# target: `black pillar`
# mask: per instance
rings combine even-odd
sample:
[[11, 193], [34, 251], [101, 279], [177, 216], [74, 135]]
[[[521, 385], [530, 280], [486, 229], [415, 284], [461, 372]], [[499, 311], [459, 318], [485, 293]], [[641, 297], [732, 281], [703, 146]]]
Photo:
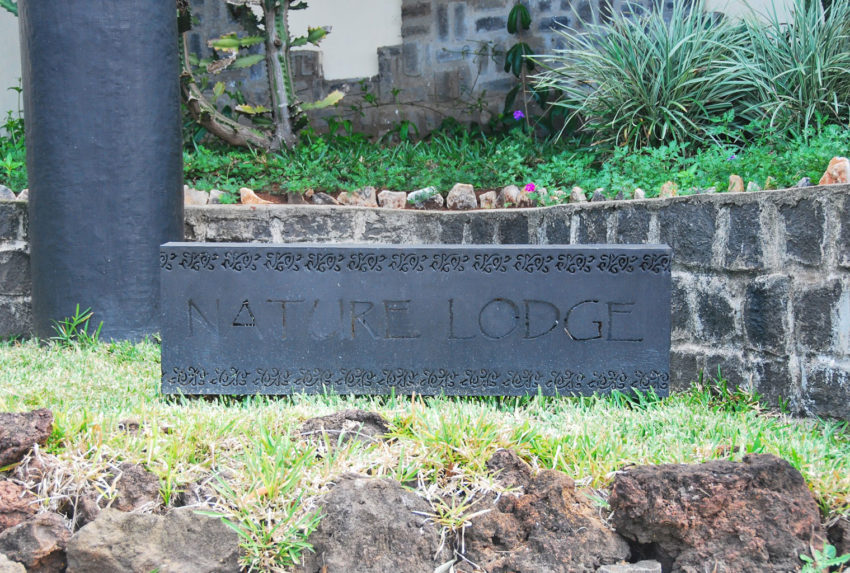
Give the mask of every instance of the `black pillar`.
[[29, 232], [31, 257], [34, 333], [43, 339], [53, 335], [52, 322], [72, 315], [76, 305], [94, 310], [93, 326], [103, 321], [102, 338], [135, 340], [159, 330], [159, 244], [182, 239], [183, 199], [176, 9], [174, 0], [117, 1], [113, 0], [19, 0], [19, 10], [29, 186]]

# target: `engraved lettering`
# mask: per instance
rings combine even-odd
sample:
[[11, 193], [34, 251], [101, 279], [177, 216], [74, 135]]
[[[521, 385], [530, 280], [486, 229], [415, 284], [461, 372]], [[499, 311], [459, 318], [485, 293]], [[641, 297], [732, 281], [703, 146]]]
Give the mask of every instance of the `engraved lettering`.
[[386, 339], [415, 339], [421, 337], [421, 333], [411, 329], [409, 322], [409, 317], [408, 313], [411, 300], [383, 300], [386, 318]]
[[625, 311], [625, 307], [632, 307], [636, 304], [633, 302], [614, 302], [612, 301], [607, 303], [608, 313], [608, 331], [607, 340], [612, 341], [637, 342], [642, 342], [644, 338], [620, 338], [614, 337], [614, 315], [631, 315], [632, 311], [630, 309]]
[[[378, 339], [378, 337], [364, 318], [374, 307], [374, 303], [367, 301], [350, 301], [351, 327], [351, 338], [355, 340], [356, 334], [356, 327], [358, 323], [363, 326], [373, 339]], [[361, 310], [358, 312], [358, 305], [361, 305]], [[363, 305], [367, 305], [365, 309], [362, 308]]]
[[479, 312], [478, 318], [479, 330], [485, 337], [494, 340], [504, 338], [512, 333], [519, 326], [520, 314], [519, 309], [513, 301], [505, 298], [495, 298], [486, 303]]
[[455, 320], [454, 299], [450, 297], [449, 301], [449, 333], [448, 340], [468, 340], [474, 338], [474, 335], [466, 336], [459, 336], [455, 334]]
[[242, 304], [232, 323], [232, 326], [237, 327], [256, 327], [256, 321], [255, 316], [247, 299], [242, 302]]
[[268, 299], [267, 302], [272, 303], [279, 303], [281, 306], [281, 316], [282, 334], [281, 339], [286, 341], [287, 335], [286, 327], [287, 323], [287, 310], [286, 306], [288, 303], [291, 304], [305, 302], [304, 299]]
[[566, 333], [572, 340], [579, 341], [585, 341], [601, 339], [602, 337], [602, 330], [603, 322], [596, 320], [589, 323], [596, 326], [596, 334], [589, 336], [579, 336], [574, 334], [574, 330], [570, 327], [570, 319], [573, 312], [585, 305], [598, 305], [600, 300], [584, 300], [572, 306], [567, 312], [564, 319], [564, 329]]
[[[313, 303], [309, 318], [309, 325], [308, 332], [309, 336], [315, 340], [327, 340], [336, 335], [343, 337], [345, 307], [343, 299], [338, 301], [338, 310], [333, 308], [334, 304], [321, 304], [321, 301], [317, 299]], [[333, 324], [336, 320], [336, 327], [329, 329]]]
[[[194, 300], [188, 298], [188, 330], [190, 336], [194, 335], [194, 328], [195, 322], [199, 322], [203, 326], [211, 333], [218, 334], [218, 318], [220, 301], [216, 298], [216, 319], [215, 323], [209, 320], [205, 314], [201, 310]], [[195, 314], [193, 316], [193, 309]]]
[[[544, 300], [524, 300], [525, 314], [525, 333], [524, 338], [531, 340], [542, 337], [556, 328], [559, 324], [560, 310], [553, 304]], [[547, 320], [540, 315], [550, 313], [549, 319], [552, 323], [544, 330], [540, 330], [533, 327], [540, 324], [538, 319]]]

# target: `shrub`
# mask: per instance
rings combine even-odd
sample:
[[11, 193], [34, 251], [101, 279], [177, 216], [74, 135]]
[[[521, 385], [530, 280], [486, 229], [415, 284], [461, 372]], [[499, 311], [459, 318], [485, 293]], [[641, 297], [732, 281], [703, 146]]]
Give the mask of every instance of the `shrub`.
[[746, 70], [749, 82], [756, 88], [760, 105], [769, 118], [771, 125], [799, 136], [818, 118], [847, 125], [850, 118], [850, 0], [834, 0], [826, 10], [818, 0], [794, 0], [792, 17], [787, 24], [782, 22], [775, 9], [768, 13], [766, 23], [753, 20], [746, 24], [747, 41], [750, 47], [739, 59]]
[[564, 95], [555, 105], [563, 106], [596, 141], [635, 148], [667, 142], [710, 142], [716, 133], [718, 121], [725, 120], [727, 132], [737, 133], [759, 115], [754, 108], [746, 75], [747, 67], [740, 62], [739, 53], [745, 50], [746, 33], [743, 26], [704, 12], [702, 0], [690, 4], [683, 0], [674, 0], [668, 22], [660, 4], [654, 9], [632, 16], [616, 13], [607, 24], [581, 22], [581, 31], [566, 27], [558, 31], [566, 47], [550, 55], [534, 57], [546, 71], [536, 76], [537, 86], [559, 89]]

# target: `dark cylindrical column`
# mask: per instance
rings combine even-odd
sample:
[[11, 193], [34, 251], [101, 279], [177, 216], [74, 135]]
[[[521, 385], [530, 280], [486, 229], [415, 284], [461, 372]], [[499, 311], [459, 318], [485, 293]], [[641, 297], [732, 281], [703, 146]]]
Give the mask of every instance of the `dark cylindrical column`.
[[76, 305], [94, 310], [93, 325], [103, 321], [102, 338], [135, 340], [159, 330], [159, 244], [182, 239], [182, 171], [176, 10], [174, 0], [119, 1], [111, 0], [19, 0], [19, 9], [30, 204], [29, 213], [34, 331], [41, 338], [53, 336], [53, 321], [73, 315]]

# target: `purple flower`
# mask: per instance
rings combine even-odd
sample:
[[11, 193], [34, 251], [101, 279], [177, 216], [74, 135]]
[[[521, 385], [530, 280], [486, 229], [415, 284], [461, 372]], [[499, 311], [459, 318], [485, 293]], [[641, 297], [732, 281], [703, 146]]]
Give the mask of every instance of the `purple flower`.
[[525, 114], [520, 110], [518, 109], [513, 112], [513, 118], [518, 121], [524, 118], [525, 118]]
[[533, 193], [536, 189], [536, 187], [534, 183], [529, 183], [524, 186], [524, 191], [528, 193]]
[[737, 157], [734, 153], [727, 158], [727, 161], [732, 161], [737, 159]]

